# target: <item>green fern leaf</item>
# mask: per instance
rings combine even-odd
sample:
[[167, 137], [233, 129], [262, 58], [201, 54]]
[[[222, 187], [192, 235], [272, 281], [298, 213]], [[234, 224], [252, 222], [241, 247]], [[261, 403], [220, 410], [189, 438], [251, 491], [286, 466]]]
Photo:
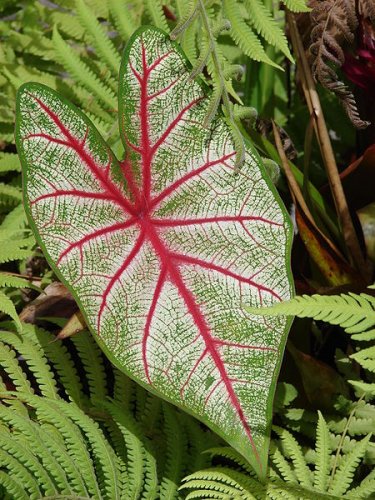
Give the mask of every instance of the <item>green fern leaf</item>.
[[232, 461], [238, 465], [250, 474], [253, 475], [254, 471], [249, 464], [237, 451], [232, 448], [228, 447], [217, 447], [215, 448], [210, 448], [204, 452], [208, 454], [212, 457], [215, 456], [219, 456], [228, 459]]
[[297, 476], [289, 463], [279, 449], [275, 444], [271, 444], [273, 449], [271, 449], [271, 454], [270, 456], [273, 467], [277, 470], [282, 478], [287, 482], [298, 484]]
[[164, 31], [168, 32], [169, 30], [167, 22], [163, 12], [163, 5], [161, 0], [145, 0], [145, 4], [148, 12], [152, 20], [154, 26], [158, 27]]
[[63, 12], [55, 10], [51, 12], [50, 21], [52, 26], [57, 25], [61, 31], [70, 37], [81, 41], [84, 37], [85, 31], [78, 19], [77, 16], [72, 15], [70, 12]]
[[347, 295], [344, 294], [327, 296], [315, 295], [310, 296], [304, 295], [294, 298], [289, 301], [278, 303], [269, 308], [254, 308], [246, 307], [246, 310], [252, 314], [265, 316], [294, 315], [301, 317], [310, 317], [319, 320], [325, 321], [332, 324], [339, 325], [349, 333], [359, 333], [375, 325], [375, 298], [365, 293], [358, 295], [351, 293]]
[[286, 430], [276, 426], [273, 426], [273, 430], [278, 434], [281, 439], [283, 446], [290, 457], [294, 465], [297, 477], [301, 485], [307, 488], [313, 488], [311, 477], [312, 475], [303, 455], [302, 450], [293, 435]]
[[346, 492], [353, 480], [354, 473], [358, 465], [364, 456], [370, 440], [371, 434], [355, 444], [355, 448], [349, 453], [343, 456], [340, 464], [334, 476], [331, 484], [328, 490], [328, 493], [341, 497]]
[[126, 412], [116, 403], [105, 403], [104, 405], [108, 412], [110, 413], [122, 432], [126, 446], [127, 452], [128, 474], [128, 480], [127, 489], [129, 498], [140, 498], [143, 489], [145, 470], [145, 454], [140, 430], [130, 413]]
[[245, 22], [242, 17], [235, 0], [223, 0], [224, 10], [225, 15], [231, 24], [230, 35], [246, 55], [252, 59], [257, 61], [264, 62], [273, 66], [278, 67], [267, 55], [258, 37]]
[[[12, 347], [23, 357], [28, 367], [35, 378], [43, 395], [47, 397], [57, 399], [57, 389], [56, 382], [47, 361], [42, 352], [39, 346], [33, 345], [25, 336], [21, 337], [12, 332], [0, 331], [0, 340]], [[22, 325], [20, 333], [22, 334]]]
[[25, 393], [33, 393], [33, 390], [29, 381], [27, 377], [21, 368], [17, 360], [17, 355], [14, 350], [11, 349], [6, 345], [0, 342], [0, 365], [2, 369], [8, 376], [16, 388], [20, 390]]
[[373, 347], [366, 348], [359, 351], [351, 355], [350, 358], [353, 359], [359, 363], [365, 369], [375, 373], [375, 346], [371, 346]]
[[18, 331], [21, 331], [22, 329], [21, 323], [18, 316], [17, 312], [13, 303], [5, 294], [4, 292], [0, 291], [0, 312], [1, 312], [12, 318], [16, 326]]
[[121, 494], [119, 490], [120, 483], [119, 478], [120, 473], [119, 466], [119, 461], [100, 428], [97, 423], [90, 418], [73, 404], [61, 400], [55, 402], [56, 407], [60, 409], [62, 413], [76, 423], [77, 426], [81, 428], [90, 444], [91, 449], [95, 455], [95, 460], [100, 468], [104, 478], [102, 488], [103, 496], [112, 499], [120, 498]]
[[[97, 498], [101, 497], [100, 491], [91, 457], [88, 451], [86, 443], [78, 426], [73, 423], [56, 404], [56, 400], [49, 400], [36, 396], [19, 392], [10, 394], [25, 402], [36, 410], [36, 414], [39, 421], [49, 423], [58, 429], [59, 433], [63, 437], [66, 448], [69, 454], [77, 465], [85, 482], [85, 486], [92, 497]], [[75, 411], [79, 414], [80, 410], [76, 406], [72, 406], [72, 412]]]
[[131, 36], [135, 30], [139, 26], [135, 21], [131, 11], [132, 11], [133, 4], [127, 0], [107, 0], [109, 8], [113, 18], [115, 26], [124, 40], [127, 41]]
[[[25, 227], [26, 223], [26, 216], [23, 204], [19, 204], [19, 205], [10, 211], [4, 218], [0, 226], [2, 230], [10, 229], [21, 228]], [[1, 250], [0, 253], [1, 255]]]
[[23, 288], [30, 288], [40, 292], [41, 290], [40, 288], [34, 285], [27, 279], [16, 276], [10, 275], [12, 274], [4, 273], [0, 272], [0, 287]]
[[370, 499], [374, 497], [375, 491], [375, 478], [369, 480], [365, 478], [358, 487], [351, 490], [346, 494], [346, 498], [356, 500], [366, 499]]
[[52, 480], [46, 471], [43, 466], [28, 447], [17, 441], [11, 433], [2, 431], [0, 434], [0, 447], [16, 459], [30, 471], [36, 478], [40, 487], [44, 490], [44, 495], [46, 496], [53, 495], [58, 493]]
[[314, 487], [320, 491], [325, 492], [327, 487], [330, 469], [330, 461], [331, 457], [330, 452], [331, 451], [329, 429], [320, 411], [318, 413], [317, 435], [316, 442], [316, 455], [317, 457], [315, 466], [314, 481]]
[[60, 465], [66, 476], [69, 486], [77, 496], [82, 496], [86, 498], [90, 496], [86, 488], [81, 472], [77, 466], [74, 459], [70, 456], [61, 437], [56, 430], [56, 428], [47, 424], [40, 424], [41, 438], [49, 451], [54, 458]]
[[102, 353], [96, 343], [92, 341], [90, 334], [86, 331], [83, 331], [78, 334], [73, 336], [71, 339], [75, 346], [79, 355], [85, 371], [90, 393], [90, 398], [93, 400], [105, 400], [108, 394], [106, 382], [107, 377], [104, 369]]
[[21, 484], [15, 479], [3, 471], [0, 471], [0, 483], [13, 498], [19, 500], [30, 500], [30, 496], [26, 492], [23, 487], [22, 482]]
[[68, 495], [72, 493], [70, 489], [66, 475], [62, 467], [45, 445], [44, 433], [42, 434], [39, 426], [26, 417], [21, 416], [14, 411], [0, 404], [0, 420], [9, 424], [12, 429], [12, 434], [16, 441], [27, 443], [29, 449], [33, 454], [37, 456], [50, 476], [55, 482], [61, 492]]
[[20, 172], [21, 171], [21, 167], [18, 155], [11, 153], [2, 153], [0, 156], [0, 173], [12, 171], [16, 172]]
[[84, 394], [81, 379], [78, 374], [78, 372], [71, 355], [63, 341], [57, 341], [54, 335], [39, 327], [29, 324], [23, 324], [23, 330], [22, 335], [36, 346], [43, 350], [49, 362], [58, 375], [59, 381], [63, 387], [65, 392], [71, 401], [73, 401], [81, 408], [87, 406], [88, 401], [88, 397]]
[[293, 12], [308, 12], [311, 10], [307, 5], [307, 4], [306, 0], [282, 0], [282, 1], [289, 10]]
[[102, 101], [106, 105], [113, 110], [117, 109], [117, 103], [116, 98], [112, 90], [103, 83], [98, 78], [85, 63], [82, 62], [74, 50], [72, 50], [60, 35], [56, 27], [55, 26], [53, 33], [53, 42], [56, 53], [61, 63], [77, 82], [86, 88]]
[[253, 25], [255, 29], [268, 43], [281, 51], [287, 56], [289, 60], [293, 60], [292, 56], [289, 50], [287, 40], [285, 35], [276, 22], [269, 11], [261, 0], [245, 0], [245, 5], [250, 17], [249, 21]]
[[8, 241], [6, 246], [0, 247], [0, 264], [12, 261], [23, 259], [29, 257], [32, 251], [24, 248], [20, 248], [26, 246], [23, 241]]
[[[27, 492], [29, 496], [26, 498], [40, 498], [42, 494], [34, 477], [24, 465], [18, 460], [4, 450], [0, 450], [0, 463], [2, 470], [6, 469], [7, 474], [11, 477], [15, 479]], [[12, 492], [7, 488], [6, 488], [9, 493]]]
[[363, 393], [368, 397], [374, 397], [375, 395], [375, 383], [369, 383], [358, 381], [352, 380], [348, 380], [348, 381], [354, 388], [358, 390], [358, 393], [362, 395]]
[[6, 197], [13, 198], [16, 202], [22, 201], [22, 192], [20, 188], [13, 186], [9, 184], [5, 184], [0, 182], [0, 197]]
[[98, 55], [102, 61], [108, 64], [112, 71], [113, 75], [117, 76], [119, 70], [121, 59], [116, 49], [96, 17], [83, 0], [76, 0], [77, 13], [81, 24], [90, 41], [96, 50]]
[[133, 399], [134, 391], [134, 384], [132, 380], [119, 370], [114, 370], [114, 380], [113, 395], [114, 401], [122, 407], [125, 411], [129, 411], [131, 407], [131, 403]]
[[160, 498], [174, 499], [178, 498], [178, 487], [180, 483], [184, 466], [185, 458], [187, 454], [187, 444], [186, 439], [181, 431], [176, 412], [172, 410], [168, 404], [163, 403], [164, 420], [165, 428], [165, 433], [167, 440], [166, 465], [160, 487]]
[[371, 329], [373, 330], [369, 330], [363, 333], [353, 334], [351, 336], [352, 339], [356, 341], [370, 341], [375, 340], [375, 329]]

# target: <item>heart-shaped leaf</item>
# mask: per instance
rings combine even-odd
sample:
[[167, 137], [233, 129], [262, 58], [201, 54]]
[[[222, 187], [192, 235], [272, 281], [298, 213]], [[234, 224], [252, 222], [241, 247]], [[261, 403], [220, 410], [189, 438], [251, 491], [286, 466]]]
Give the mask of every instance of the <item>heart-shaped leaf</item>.
[[26, 206], [31, 224], [50, 264], [75, 297], [93, 334], [113, 362], [141, 384], [199, 418], [222, 436], [251, 462], [261, 477], [265, 474], [273, 394], [289, 325], [284, 317], [264, 318], [248, 314], [241, 305], [268, 305], [290, 297], [292, 288], [289, 269], [291, 228], [287, 213], [254, 154], [248, 150], [245, 163], [237, 173], [235, 166], [235, 152], [230, 130], [222, 117], [215, 118], [208, 129], [202, 126], [209, 101], [202, 84], [189, 79], [189, 65], [177, 45], [158, 29], [142, 28], [134, 34], [126, 48], [120, 73], [119, 98], [120, 133], [127, 151], [126, 160], [119, 163], [92, 124], [78, 109], [47, 87], [32, 83], [22, 86], [18, 95], [17, 124], [17, 143], [23, 164]]

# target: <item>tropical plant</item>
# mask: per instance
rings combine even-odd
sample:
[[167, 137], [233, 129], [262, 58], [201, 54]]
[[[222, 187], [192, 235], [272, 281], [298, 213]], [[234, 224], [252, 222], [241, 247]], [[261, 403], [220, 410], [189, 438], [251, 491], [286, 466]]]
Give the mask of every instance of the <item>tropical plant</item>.
[[[156, 393], [190, 411], [216, 430], [251, 461], [260, 475], [265, 475], [272, 396], [288, 324], [284, 321], [265, 324], [241, 313], [241, 299], [259, 305], [290, 297], [291, 293], [287, 265], [291, 235], [288, 219], [261, 167], [258, 159], [249, 148], [244, 164], [236, 174], [235, 151], [228, 128], [219, 116], [208, 127], [201, 126], [208, 104], [202, 85], [191, 81], [189, 69], [181, 51], [158, 29], [142, 28], [133, 35], [126, 49], [119, 77], [119, 112], [120, 134], [127, 152], [126, 159], [119, 164], [89, 120], [52, 90], [38, 84], [25, 84], [18, 93], [16, 142], [24, 170], [26, 210], [37, 238], [53, 269], [74, 295], [92, 332], [115, 364]], [[269, 330], [278, 331], [278, 337], [271, 338]], [[246, 343], [250, 330], [255, 340]], [[223, 303], [218, 312], [217, 300]]]
[[[365, 288], [373, 279], [370, 261], [362, 255], [360, 228], [350, 221], [355, 210], [373, 202], [373, 124], [355, 135], [338, 96], [358, 126], [375, 120], [372, 92], [374, 80], [374, 9], [371, 1], [312, 1], [294, 0], [275, 2], [268, 0], [63, 0], [57, 3], [34, 0], [2, 0], [0, 10], [0, 313], [13, 319], [0, 324], [0, 449], [0, 498], [32, 498], [226, 498], [373, 498], [374, 490], [375, 442], [369, 437], [375, 425], [373, 361], [373, 292]], [[284, 353], [285, 333], [291, 318], [287, 312], [279, 317], [260, 316], [243, 311], [240, 282], [237, 296], [197, 277], [221, 275], [192, 265], [177, 266], [190, 279], [189, 286], [202, 309], [210, 305], [208, 315], [227, 319], [219, 338], [224, 341], [240, 325], [244, 333], [250, 324], [229, 312], [235, 302], [252, 325], [259, 321], [268, 345], [278, 345], [277, 366], [284, 359], [271, 414], [271, 404], [279, 365], [274, 371], [265, 416], [274, 425], [269, 448], [269, 469], [263, 468], [261, 481], [246, 458], [197, 420], [144, 389], [111, 364], [90, 335], [74, 299], [47, 263], [30, 229], [22, 203], [21, 167], [14, 142], [14, 116], [16, 92], [27, 81], [42, 85], [22, 87], [47, 92], [45, 85], [58, 92], [47, 94], [72, 114], [71, 101], [94, 125], [119, 161], [121, 189], [129, 166], [128, 148], [118, 132], [118, 70], [124, 47], [138, 27], [151, 24], [163, 30], [181, 46], [191, 63], [186, 65], [186, 88], [200, 81], [205, 95], [197, 127], [224, 130], [232, 149], [233, 187], [249, 168], [248, 159], [252, 159], [251, 173], [261, 161], [253, 150], [254, 145], [295, 221], [296, 236], [291, 260], [297, 293], [322, 294], [291, 306], [317, 317], [296, 318]], [[203, 194], [218, 185], [194, 183], [198, 190], [184, 190], [187, 214], [192, 200], [201, 200], [197, 214], [210, 212]], [[234, 224], [224, 255], [237, 255], [239, 224]], [[184, 244], [197, 242], [188, 225], [173, 232]], [[195, 384], [212, 401], [222, 386]], [[366, 227], [361, 218], [367, 249], [373, 247], [371, 216]], [[220, 346], [220, 352], [230, 364], [233, 351], [238, 358], [242, 351]], [[153, 295], [142, 287], [143, 279], [137, 283], [143, 304]], [[73, 244], [89, 234], [74, 234], [60, 228]], [[243, 239], [243, 263], [253, 231], [249, 231]], [[236, 382], [236, 393], [245, 400], [245, 384]], [[135, 207], [135, 198], [126, 186], [124, 197]], [[141, 182], [141, 168], [133, 170], [134, 184]], [[249, 259], [264, 233], [250, 244]], [[83, 245], [85, 251], [98, 249], [91, 240]], [[221, 254], [216, 252], [209, 265], [219, 265]], [[264, 260], [261, 246], [252, 264]], [[111, 256], [100, 251], [100, 266]], [[203, 364], [212, 359], [200, 349]], [[75, 120], [89, 123], [78, 110]], [[91, 200], [82, 197], [83, 211]], [[282, 326], [275, 341], [274, 326]], [[229, 188], [220, 181], [220, 194]], [[139, 158], [136, 151], [130, 153], [133, 162]], [[177, 167], [183, 155], [175, 152]], [[87, 177], [75, 178], [80, 187]], [[348, 158], [357, 158], [347, 170]], [[219, 213], [226, 214], [227, 207], [222, 204]], [[128, 320], [136, 323], [138, 311]], [[177, 331], [182, 341], [186, 330]], [[257, 359], [252, 351], [253, 371]], [[47, 179], [56, 184], [54, 174]], [[170, 356], [178, 357], [178, 347]], [[229, 283], [228, 275], [220, 283]]]
[[316, 432], [316, 441], [315, 450], [304, 451], [293, 435], [285, 429], [275, 426], [274, 430], [280, 439], [273, 441], [273, 446], [270, 453], [270, 466], [269, 481], [265, 484], [259, 483], [240, 455], [228, 448], [208, 449], [209, 453], [226, 457], [232, 462], [231, 466], [210, 468], [191, 474], [184, 479], [183, 488], [191, 490], [186, 499], [198, 498], [202, 500], [211, 498], [218, 499], [228, 498], [261, 499], [267, 498], [276, 500], [283, 498], [310, 500], [349, 498], [356, 499], [370, 498], [375, 490], [375, 478], [373, 472], [369, 473], [356, 488], [350, 488], [354, 478], [354, 474], [359, 464], [365, 455], [370, 436], [366, 437], [358, 443], [356, 447], [349, 452], [344, 452], [341, 445], [337, 446], [337, 439], [330, 433], [327, 424], [320, 412]]
[[0, 431], [1, 497], [18, 499], [57, 498], [177, 498], [181, 478], [188, 471], [194, 471], [208, 463], [208, 456], [201, 455], [202, 447], [217, 443], [217, 438], [193, 419], [139, 387], [108, 362], [89, 333], [85, 330], [68, 341], [56, 341], [53, 334], [42, 328], [24, 324], [20, 332], [16, 332], [14, 323], [3, 323], [0, 333], [0, 357], [2, 369], [0, 417], [1, 425]]
[[[327, 296], [315, 295], [309, 296], [305, 295], [296, 297], [288, 301], [279, 303], [269, 308], [260, 308], [255, 311], [251, 306], [246, 309], [250, 312], [260, 315], [269, 316], [290, 315], [302, 317], [309, 317], [336, 325], [340, 325], [360, 345], [364, 342], [372, 342], [375, 338], [375, 332], [373, 328], [375, 324], [375, 298], [367, 293], [360, 294], [350, 293], [337, 296], [333, 295]], [[368, 372], [370, 380], [374, 380], [372, 374], [375, 370], [375, 350], [374, 346], [363, 348], [357, 347], [358, 351], [350, 355], [350, 359], [354, 360]], [[368, 383], [357, 380], [348, 381], [356, 388], [370, 397], [375, 397], [375, 382]]]

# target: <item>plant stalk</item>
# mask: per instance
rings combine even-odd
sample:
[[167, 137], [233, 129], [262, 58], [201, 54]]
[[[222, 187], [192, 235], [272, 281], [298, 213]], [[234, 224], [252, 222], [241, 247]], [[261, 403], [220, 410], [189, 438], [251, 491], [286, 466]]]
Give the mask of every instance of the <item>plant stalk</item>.
[[314, 118], [314, 128], [317, 139], [325, 166], [330, 187], [339, 221], [342, 231], [350, 262], [359, 272], [367, 283], [366, 272], [368, 267], [359, 244], [342, 185], [329, 135], [318, 95], [310, 68], [307, 60], [294, 15], [286, 8], [286, 14], [290, 32], [293, 49], [296, 56], [297, 64], [299, 63], [300, 74], [305, 97], [310, 113]]

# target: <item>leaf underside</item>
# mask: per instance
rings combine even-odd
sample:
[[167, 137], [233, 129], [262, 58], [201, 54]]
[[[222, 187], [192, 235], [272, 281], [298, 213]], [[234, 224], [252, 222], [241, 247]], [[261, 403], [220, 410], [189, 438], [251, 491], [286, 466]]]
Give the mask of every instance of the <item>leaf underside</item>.
[[126, 160], [118, 162], [91, 122], [76, 108], [48, 87], [32, 83], [22, 86], [18, 94], [17, 123], [17, 144], [23, 165], [26, 206], [31, 224], [53, 269], [73, 293], [93, 334], [112, 361], [129, 375], [152, 391], [198, 417], [216, 431], [247, 458], [261, 476], [265, 475], [273, 394], [289, 325], [286, 319], [257, 317], [244, 311], [242, 304], [269, 305], [291, 297], [292, 287], [288, 265], [292, 231], [288, 216], [274, 189], [266, 179], [255, 155], [249, 151], [240, 172], [235, 172], [235, 152], [230, 130], [222, 117], [215, 118], [207, 129], [203, 124], [209, 102], [202, 84], [189, 80], [190, 68], [180, 49], [161, 30], [143, 27], [134, 34], [126, 48], [120, 72], [119, 93], [119, 129], [127, 152]]

